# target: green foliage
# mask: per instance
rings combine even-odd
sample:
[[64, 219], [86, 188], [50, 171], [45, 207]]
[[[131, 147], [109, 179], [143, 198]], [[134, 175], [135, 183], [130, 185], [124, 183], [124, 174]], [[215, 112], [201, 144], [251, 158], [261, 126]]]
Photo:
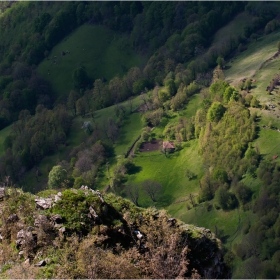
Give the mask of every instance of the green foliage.
[[246, 79], [244, 86], [247, 91], [247, 92], [251, 89], [252, 83], [251, 79]]
[[169, 91], [168, 90], [163, 88], [164, 89], [160, 89], [158, 92], [158, 96], [159, 100], [163, 103], [168, 100], [169, 100], [171, 96]]
[[186, 175], [189, 180], [191, 180], [195, 178], [196, 178], [195, 172], [194, 174], [191, 170], [187, 169], [186, 171]]
[[[125, 34], [115, 32], [106, 25], [92, 25], [84, 24], [79, 27], [69, 36], [56, 45], [49, 53], [49, 57], [57, 56], [57, 64], [52, 64], [50, 59], [43, 60], [38, 67], [38, 73], [47, 78], [51, 83], [57, 97], [66, 97], [67, 93], [74, 89], [72, 79], [73, 70], [77, 67], [83, 66], [89, 79], [86, 86], [91, 87], [95, 79], [100, 80], [104, 79], [109, 81], [117, 75], [123, 78], [125, 84], [126, 77], [125, 75], [131, 67], [142, 64], [146, 58], [137, 54], [130, 45], [126, 49], [120, 50], [115, 43], [122, 38], [126, 38]], [[94, 98], [95, 107], [99, 109], [109, 105], [113, 105], [116, 100], [110, 100], [108, 105], [109, 92], [103, 86], [98, 96]], [[141, 91], [148, 87], [144, 79], [136, 88]], [[142, 79], [141, 75], [130, 80], [132, 83]], [[129, 95], [135, 95], [132, 90], [132, 85], [129, 81]], [[61, 51], [67, 51], [71, 52], [61, 57]], [[92, 12], [89, 7], [86, 10], [89, 17]]]
[[88, 216], [89, 208], [90, 206], [94, 207], [95, 211], [96, 211], [97, 215], [99, 214], [100, 200], [98, 196], [91, 193], [90, 191], [88, 195], [85, 195], [83, 191], [79, 190], [74, 191], [72, 190], [64, 190], [62, 194], [61, 200], [56, 203], [54, 207], [50, 208], [49, 212], [53, 214], [60, 214], [64, 221], [64, 225], [68, 231], [73, 232], [77, 232], [85, 233], [89, 231], [91, 227], [92, 223], [91, 219]]
[[50, 189], [54, 189], [63, 187], [63, 184], [67, 177], [67, 171], [64, 169], [59, 165], [58, 166], [54, 166], [50, 172], [48, 178], [48, 185]]
[[247, 148], [247, 144], [255, 138], [256, 134], [256, 129], [253, 120], [250, 116], [249, 112], [240, 102], [231, 101], [222, 119], [216, 123], [206, 123], [206, 127], [200, 131], [200, 141], [201, 149], [205, 162], [214, 168], [222, 166], [228, 175], [228, 178], [231, 179], [238, 174], [240, 176], [245, 173], [246, 173], [248, 164], [256, 166], [257, 161], [249, 159], [248, 160], [241, 160]]
[[222, 68], [224, 68], [225, 64], [225, 62], [224, 58], [219, 56], [216, 61], [217, 64]]
[[134, 94], [138, 94], [145, 90], [145, 89], [148, 85], [148, 84], [147, 80], [143, 79], [140, 79], [136, 81], [133, 84], [133, 90], [132, 90]]
[[86, 183], [83, 177], [81, 176], [77, 177], [75, 177], [74, 183], [73, 187], [77, 189], [79, 189], [82, 185], [86, 185]]
[[280, 41], [277, 42], [277, 48], [279, 52], [280, 49]]
[[207, 201], [212, 200], [214, 196], [213, 197], [213, 193], [210, 187], [205, 185], [204, 184], [200, 190], [199, 197], [199, 201], [200, 203], [203, 202]]
[[156, 126], [159, 125], [159, 124], [162, 119], [164, 115], [164, 112], [162, 108], [160, 108], [154, 111], [145, 113], [142, 118], [143, 118], [143, 121], [148, 125]]
[[215, 196], [215, 201], [219, 207], [220, 207], [224, 210], [230, 210], [235, 208], [238, 204], [237, 200], [234, 194], [229, 192], [225, 187], [221, 187], [216, 191]]
[[84, 67], [77, 67], [72, 73], [72, 78], [75, 88], [79, 89], [83, 89], [86, 88], [89, 82], [89, 77], [88, 79], [87, 73]]
[[223, 184], [223, 183], [227, 183], [228, 181], [228, 176], [226, 171], [217, 167], [216, 167], [213, 172], [212, 177], [215, 181], [218, 181]]
[[265, 28], [265, 34], [268, 34], [278, 29], [279, 29], [280, 26], [279, 21], [274, 19], [274, 20], [269, 21], [266, 25]]
[[260, 106], [260, 102], [254, 95], [252, 99], [251, 98], [250, 106], [254, 108], [258, 108]]
[[252, 194], [252, 192], [250, 188], [245, 185], [241, 183], [239, 183], [236, 188], [235, 191], [237, 197], [241, 204], [243, 205], [250, 201]]
[[226, 108], [219, 102], [213, 102], [211, 106], [208, 110], [207, 115], [207, 119], [212, 122], [216, 122], [220, 120], [225, 112], [226, 110]]
[[235, 88], [231, 86], [230, 86], [226, 88], [224, 93], [223, 95], [223, 99], [224, 103], [228, 103], [230, 100], [234, 100], [237, 101], [239, 97], [239, 95]]
[[[175, 95], [177, 90], [176, 87], [175, 83], [173, 79], [169, 79], [165, 81], [164, 85], [168, 92], [170, 96], [174, 96]], [[160, 96], [159, 94], [159, 97], [161, 100]]]
[[224, 94], [226, 90], [229, 86], [229, 85], [226, 81], [220, 80], [215, 81], [217, 82], [212, 83], [209, 89], [211, 99], [217, 99], [219, 100]]

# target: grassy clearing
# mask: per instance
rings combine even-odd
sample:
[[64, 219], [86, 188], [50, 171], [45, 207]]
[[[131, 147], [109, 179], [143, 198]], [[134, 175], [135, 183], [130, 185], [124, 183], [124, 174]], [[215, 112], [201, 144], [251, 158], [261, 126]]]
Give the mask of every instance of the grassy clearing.
[[257, 81], [254, 87], [250, 92], [257, 97], [261, 102], [261, 104], [265, 104], [268, 106], [273, 104], [276, 108], [268, 108], [268, 110], [261, 110], [257, 109], [258, 113], [261, 117], [260, 125], [267, 125], [270, 123], [275, 126], [279, 128], [280, 108], [279, 103], [280, 105], [279, 85], [272, 91], [272, 94], [268, 95], [266, 91], [267, 85], [268, 87], [270, 83], [275, 74], [280, 73], [279, 68], [279, 64], [280, 58], [276, 58], [265, 63], [261, 69], [256, 72], [255, 78]]
[[0, 131], [0, 157], [4, 155], [5, 150], [4, 149], [4, 144], [3, 146], [5, 138], [10, 134], [11, 129], [12, 125], [11, 125], [5, 128]]
[[[166, 207], [176, 200], [181, 198], [186, 198], [189, 194], [197, 191], [198, 179], [202, 177], [203, 172], [201, 158], [198, 154], [198, 140], [192, 140], [188, 142], [189, 145], [182, 150], [174, 153], [167, 157], [159, 151], [147, 152], [139, 153], [134, 160], [135, 165], [137, 166], [140, 172], [129, 176], [128, 182], [141, 182], [147, 179], [155, 180], [161, 184], [163, 188], [159, 199], [155, 206], [162, 207]], [[151, 200], [143, 192], [138, 203], [142, 206], [147, 207], [152, 205]], [[196, 179], [189, 181], [185, 175], [186, 169], [189, 169], [197, 175]]]
[[[73, 70], [80, 66], [84, 66], [88, 75], [92, 80], [103, 77], [109, 80], [115, 76], [118, 75], [122, 76], [129, 68], [140, 65], [145, 59], [136, 54], [127, 43], [126, 45], [127, 39], [102, 26], [96, 26], [84, 25], [78, 28], [61, 42], [53, 48], [49, 55], [49, 60], [45, 59], [38, 67], [38, 72], [52, 83], [53, 88], [58, 94], [63, 96], [69, 93], [70, 90], [73, 89], [72, 78], [72, 74]], [[70, 51], [70, 53], [63, 56], [60, 54], [63, 52]], [[56, 64], [51, 63], [56, 59]]]
[[141, 120], [141, 114], [139, 113], [133, 113], [129, 118], [125, 119], [122, 126], [120, 130], [120, 134], [118, 139], [114, 146], [115, 146], [115, 154], [118, 155], [124, 155], [132, 145], [137, 138], [141, 133], [142, 127], [143, 129], [143, 124]]
[[185, 207], [177, 208], [178, 209], [169, 210], [170, 214], [175, 214], [178, 218], [187, 223], [197, 225], [195, 226], [204, 227], [210, 229], [212, 232], [217, 233], [218, 237], [222, 238], [223, 237], [228, 246], [232, 244], [231, 243], [240, 233], [240, 229], [242, 229], [243, 224], [247, 221], [246, 217], [247, 213], [238, 209], [227, 211], [217, 210], [213, 207], [211, 211], [207, 211], [207, 203], [203, 203], [189, 210]]
[[247, 47], [247, 49], [236, 57], [231, 62], [226, 65], [231, 68], [225, 71], [225, 79], [231, 83], [236, 84], [240, 79], [245, 78], [253, 77], [260, 68], [264, 62], [274, 55], [277, 51], [277, 42], [279, 39], [280, 32], [274, 32], [270, 34], [260, 38], [256, 41], [251, 42]]
[[[271, 160], [274, 155], [279, 155], [280, 157], [280, 133], [277, 131], [269, 129], [261, 129], [259, 134], [259, 138], [255, 141], [255, 145], [259, 147], [261, 155], [265, 158]], [[280, 159], [278, 158], [275, 160], [279, 163], [280, 163]]]
[[251, 176], [247, 174], [243, 177], [242, 181], [246, 186], [250, 187], [251, 191], [252, 190], [254, 194], [253, 196], [257, 196], [258, 195], [262, 185], [262, 183], [259, 178], [254, 178]]
[[278, 97], [279, 100], [279, 96], [275, 95], [276, 91], [272, 92], [275, 94], [271, 95], [268, 95], [266, 91], [267, 85], [268, 87], [272, 79], [275, 74], [280, 72], [279, 69], [279, 58], [277, 58], [267, 62], [263, 65], [261, 69], [259, 69], [254, 77], [257, 81], [254, 87], [251, 91], [253, 94], [257, 96], [260, 101], [265, 102], [266, 102], [271, 99], [277, 97]]
[[195, 94], [190, 100], [187, 105], [185, 109], [181, 112], [180, 111], [179, 116], [182, 116], [187, 118], [191, 118], [191, 117], [195, 116], [196, 113], [198, 109], [199, 109], [203, 99], [201, 95], [202, 94]]
[[[134, 160], [135, 165], [137, 166], [140, 172], [129, 176], [128, 183], [133, 182], [141, 182], [147, 179], [151, 179], [160, 183], [163, 187], [161, 195], [156, 204], [157, 207], [166, 207], [175, 201], [187, 198], [190, 193], [194, 194], [198, 192], [198, 180], [203, 176], [202, 160], [198, 152], [198, 140], [192, 140], [184, 144], [185, 146], [183, 150], [172, 154], [167, 158], [159, 151], [147, 152], [139, 153]], [[154, 137], [157, 139], [161, 136], [166, 124], [169, 122], [177, 122], [179, 118], [184, 117], [190, 118], [194, 116], [202, 101], [200, 94], [196, 94], [191, 99], [184, 110], [180, 112], [172, 114], [171, 118], [167, 118], [162, 121], [160, 125], [153, 130]], [[141, 206], [147, 207], [153, 204], [149, 197], [142, 191], [139, 202]], [[189, 181], [185, 175], [186, 169], [189, 169], [197, 175], [196, 179]]]
[[234, 19], [225, 26], [223, 27], [218, 31], [216, 33], [213, 40], [213, 44], [217, 44], [220, 45], [228, 39], [231, 38], [239, 36], [243, 34], [243, 29], [248, 23], [251, 19], [251, 15], [247, 15], [249, 14], [245, 12], [241, 12], [243, 13], [238, 14]]

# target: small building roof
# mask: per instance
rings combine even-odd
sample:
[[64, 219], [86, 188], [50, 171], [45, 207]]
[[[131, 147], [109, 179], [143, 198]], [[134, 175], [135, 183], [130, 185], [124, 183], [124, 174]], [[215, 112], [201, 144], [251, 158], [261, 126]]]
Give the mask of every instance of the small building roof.
[[175, 149], [174, 144], [173, 143], [168, 141], [164, 141], [163, 144], [163, 148], [166, 149]]

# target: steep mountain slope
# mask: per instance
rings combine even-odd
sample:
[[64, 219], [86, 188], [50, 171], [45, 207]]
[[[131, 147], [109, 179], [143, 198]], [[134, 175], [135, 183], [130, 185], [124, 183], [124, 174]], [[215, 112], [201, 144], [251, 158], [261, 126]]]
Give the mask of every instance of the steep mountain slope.
[[[136, 205], [166, 207], [172, 215], [196, 226], [206, 226], [219, 237], [224, 244], [225, 259], [236, 278], [279, 278], [280, 235], [279, 164], [279, 95], [279, 60], [277, 50], [280, 6], [278, 2], [100, 2], [57, 4], [17, 4], [0, 18], [1, 32], [0, 55], [3, 59], [0, 65], [0, 127], [13, 123], [7, 130], [11, 132], [3, 141], [5, 153], [0, 160], [0, 174], [3, 185], [22, 187], [35, 193], [44, 188], [64, 189], [62, 202], [48, 210], [41, 211], [43, 227], [28, 214], [34, 204], [31, 195], [21, 195], [28, 203], [20, 207], [29, 211], [21, 218], [16, 205], [21, 205], [14, 190], [14, 201], [8, 198], [3, 215], [4, 258], [3, 277], [13, 277], [17, 272], [8, 268], [13, 264], [5, 261], [18, 256], [13, 244], [18, 233], [18, 246], [30, 269], [30, 276], [36, 269], [45, 277], [113, 277], [112, 271], [118, 272], [117, 277], [175, 277], [181, 274], [190, 278], [194, 266], [202, 277], [218, 277], [212, 272], [195, 266], [192, 261], [195, 250], [189, 251], [190, 265], [187, 273], [185, 259], [179, 259], [178, 254], [184, 256], [188, 250], [173, 243], [178, 241], [177, 231], [169, 231], [161, 212], [152, 218], [164, 225], [164, 230], [175, 239], [167, 239], [171, 245], [165, 247], [174, 253], [163, 262], [158, 261], [165, 253], [164, 248], [156, 251], [154, 245], [159, 235], [151, 235], [141, 220], [152, 226], [141, 211], [130, 203], [106, 194], [104, 199], [113, 207], [109, 218], [94, 193], [88, 199], [79, 191], [71, 190], [85, 184], [91, 189], [102, 189], [131, 199]], [[78, 53], [72, 62], [68, 47], [77, 44], [82, 49], [83, 42], [75, 42], [75, 29], [81, 37], [94, 29], [107, 30], [109, 34], [115, 34], [116, 41], [106, 38], [124, 50], [132, 50], [149, 56], [147, 65], [125, 69], [125, 64], [119, 65], [110, 73], [97, 67], [89, 60], [93, 57]], [[127, 240], [136, 240], [134, 233], [145, 242], [145, 247], [127, 245]], [[38, 76], [35, 65], [46, 58], [39, 68], [49, 78], [50, 84]], [[33, 267], [35, 257], [51, 265], [43, 269]], [[55, 61], [56, 71], [48, 73], [49, 53]], [[129, 212], [141, 215], [131, 218], [138, 228], [130, 227], [126, 206]], [[122, 70], [108, 81], [101, 78], [118, 72], [117, 68]], [[59, 97], [51, 91], [52, 83], [60, 92]], [[29, 9], [31, 14], [27, 18], [19, 14]], [[67, 68], [67, 75], [60, 79], [59, 73]], [[52, 177], [55, 170], [61, 170], [58, 178]], [[14, 228], [8, 223], [19, 218]], [[48, 249], [54, 244], [59, 254]], [[64, 221], [50, 224], [51, 218]], [[155, 263], [147, 263], [148, 256], [154, 259]], [[113, 252], [106, 250], [106, 246], [114, 246]], [[48, 14], [40, 12], [43, 6], [48, 10]], [[58, 227], [66, 234], [59, 237]], [[173, 265], [171, 258], [182, 261]], [[92, 37], [87, 43], [98, 43]], [[24, 242], [24, 235], [31, 239]], [[72, 261], [66, 265], [67, 257]], [[61, 263], [61, 269], [54, 264]], [[133, 258], [133, 262], [123, 260]], [[11, 241], [11, 247], [5, 241]], [[96, 250], [102, 258], [97, 257]]]

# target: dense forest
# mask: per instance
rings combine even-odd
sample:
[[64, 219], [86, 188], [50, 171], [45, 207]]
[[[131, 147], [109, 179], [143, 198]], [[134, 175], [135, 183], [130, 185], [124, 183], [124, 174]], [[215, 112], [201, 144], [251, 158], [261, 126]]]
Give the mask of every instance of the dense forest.
[[[162, 162], [184, 155], [189, 147], [197, 152], [202, 171], [194, 172], [195, 163], [179, 167], [185, 170], [182, 178], [194, 186], [194, 191], [188, 193], [188, 201], [185, 208], [190, 210], [202, 205], [210, 212], [228, 213], [236, 210], [247, 221], [235, 242], [228, 242], [224, 233], [215, 225], [217, 237], [224, 243], [224, 258], [230, 272], [227, 276], [245, 278], [278, 278], [280, 274], [279, 267], [279, 188], [280, 165], [275, 158], [265, 157], [256, 143], [261, 134], [261, 118], [266, 121], [266, 116], [259, 112], [269, 109], [264, 100], [278, 86], [275, 76], [265, 97], [255, 94], [257, 81], [251, 76], [244, 77], [235, 84], [225, 77], [230, 66], [249, 46], [280, 30], [280, 5], [276, 2], [211, 1], [185, 2], [106, 1], [102, 2], [44, 2], [1, 2], [0, 9], [0, 135], [3, 139], [3, 152], [0, 158], [0, 176], [3, 187], [15, 187], [36, 194], [40, 191], [48, 193], [74, 188], [78, 189], [83, 185], [119, 195], [129, 199], [137, 206], [148, 206], [167, 207], [183, 197], [177, 196], [164, 198], [163, 190], [167, 188], [162, 182], [157, 182], [154, 177], [135, 179], [145, 166], [139, 166], [139, 155], [146, 143], [158, 143]], [[84, 26], [106, 28], [114, 38], [106, 44], [115, 47], [122, 53], [141, 57], [141, 62], [129, 68], [119, 59], [120, 69], [113, 77], [90, 72], [84, 61], [75, 61], [73, 52], [91, 52], [87, 49], [54, 51]], [[66, 81], [71, 90], [67, 93], [58, 91], [50, 73], [58, 65], [65, 63], [67, 57], [71, 63], [71, 76]], [[118, 153], [122, 132], [130, 119], [136, 118], [135, 114], [140, 114], [141, 122], [135, 139], [131, 139], [124, 153]], [[218, 39], [218, 33], [238, 19], [241, 15], [247, 18], [239, 29]], [[144, 270], [139, 274], [121, 274], [121, 277], [159, 277], [154, 274], [144, 274]], [[277, 130], [279, 119], [268, 124], [269, 129]], [[190, 105], [198, 99], [199, 103], [191, 113]], [[255, 189], [246, 182], [246, 178], [258, 185]], [[70, 275], [64, 274], [68, 277], [85, 277], [85, 274]], [[93, 65], [102, 62], [100, 58], [89, 62]], [[279, 52], [279, 43], [275, 46], [276, 58]], [[64, 218], [69, 223], [73, 213]], [[166, 142], [172, 143], [171, 147], [163, 146]], [[89, 38], [99, 42], [103, 38]], [[163, 276], [171, 279], [173, 274]], [[10, 132], [6, 135], [1, 133], [6, 130]], [[123, 251], [118, 257], [128, 254]], [[42, 71], [43, 63], [48, 66]]]

